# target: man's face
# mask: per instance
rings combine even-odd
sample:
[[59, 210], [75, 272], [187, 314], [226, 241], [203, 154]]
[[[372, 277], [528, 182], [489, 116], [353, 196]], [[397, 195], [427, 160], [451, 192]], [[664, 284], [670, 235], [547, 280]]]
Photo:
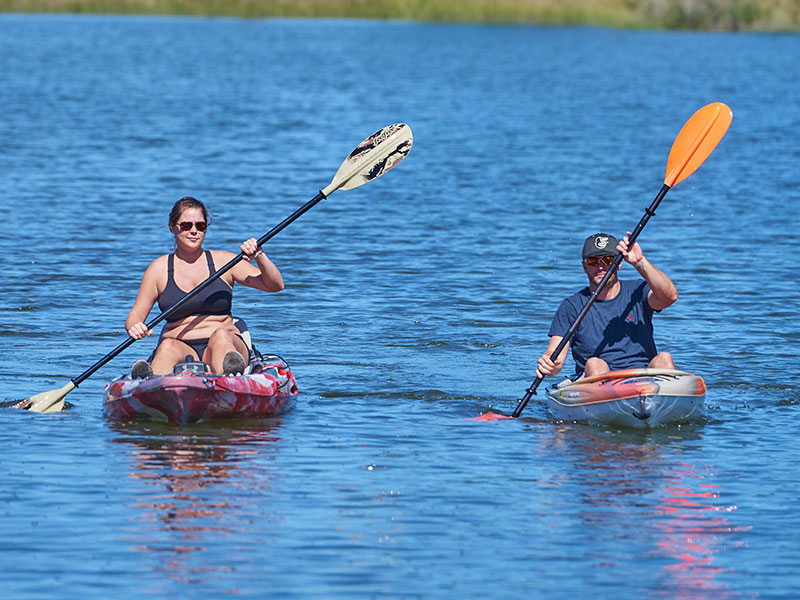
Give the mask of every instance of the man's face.
[[582, 264], [591, 284], [598, 285], [605, 276], [615, 257], [614, 255], [603, 255], [605, 256], [589, 257], [583, 260]]

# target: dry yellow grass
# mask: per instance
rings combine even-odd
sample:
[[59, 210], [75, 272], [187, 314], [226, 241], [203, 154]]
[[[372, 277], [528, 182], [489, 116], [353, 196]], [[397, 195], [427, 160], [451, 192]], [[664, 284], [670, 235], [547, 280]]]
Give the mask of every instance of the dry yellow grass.
[[591, 24], [612, 26], [728, 30], [800, 30], [800, 0], [0, 0], [0, 12], [49, 12], [127, 14], [160, 14], [246, 17], [251, 18], [284, 17], [337, 17], [414, 20], [432, 22], [533, 23], [548, 24]]

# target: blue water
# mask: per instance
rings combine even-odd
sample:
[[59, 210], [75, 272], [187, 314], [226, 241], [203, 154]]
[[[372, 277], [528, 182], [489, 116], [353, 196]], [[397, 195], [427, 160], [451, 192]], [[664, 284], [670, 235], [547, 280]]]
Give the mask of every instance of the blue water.
[[[152, 339], [133, 346], [68, 395], [69, 409], [52, 416], [0, 410], [0, 542], [4, 595], [10, 598], [577, 598], [797, 598], [800, 594], [798, 419], [798, 170], [797, 35], [741, 35], [564, 28], [455, 26], [384, 22], [0, 16], [0, 249], [4, 258], [0, 289], [0, 399], [19, 399], [64, 385], [125, 339], [124, 323], [146, 264], [172, 247], [166, 216], [174, 200], [191, 194], [207, 202], [214, 216], [206, 246], [236, 251], [241, 239], [260, 236], [327, 185], [346, 155], [368, 134], [393, 122], [408, 122], [415, 134], [414, 150], [391, 174], [356, 190], [336, 192], [271, 241], [267, 249], [288, 285], [279, 295], [238, 289], [235, 303], [261, 350], [279, 353], [291, 363], [303, 395], [284, 418], [186, 427], [113, 423], [102, 417], [102, 386], [152, 350]], [[658, 346], [708, 382], [708, 418], [696, 424], [639, 432], [550, 421], [539, 395], [517, 421], [486, 423], [464, 420], [490, 408], [510, 413], [530, 382], [553, 313], [560, 299], [585, 284], [578, 258], [583, 237], [599, 229], [620, 233], [635, 226], [660, 188], [671, 143], [690, 114], [712, 100], [728, 103], [735, 117], [727, 136], [696, 174], [671, 190], [639, 239], [647, 256], [674, 279], [682, 297], [656, 320]]]

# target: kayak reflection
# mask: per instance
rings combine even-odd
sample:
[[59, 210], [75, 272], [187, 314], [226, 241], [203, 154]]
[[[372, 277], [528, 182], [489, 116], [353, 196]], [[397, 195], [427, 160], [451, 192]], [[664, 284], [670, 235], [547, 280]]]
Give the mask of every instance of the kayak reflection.
[[[575, 424], [563, 424], [541, 433], [551, 437], [547, 447], [557, 453], [561, 467], [543, 486], [557, 498], [553, 506], [565, 512], [562, 527], [574, 535], [573, 546], [597, 549], [599, 544], [604, 550], [596, 557], [589, 557], [596, 565], [598, 582], [621, 576], [629, 580], [642, 577], [641, 589], [675, 598], [706, 596], [725, 597], [735, 592], [717, 578], [732, 561], [721, 555], [741, 545], [740, 534], [751, 528], [734, 523], [733, 514], [738, 508], [728, 500], [715, 466], [707, 462], [698, 450], [703, 435], [702, 424], [653, 430], [619, 430]], [[640, 565], [633, 573], [630, 569], [631, 559]]]
[[[264, 420], [239, 420], [229, 423], [195, 424], [186, 433], [176, 432], [175, 427], [161, 423], [109, 422], [109, 427], [118, 434], [112, 441], [130, 447], [131, 468], [127, 477], [142, 485], [136, 506], [141, 513], [132, 531], [128, 530], [127, 539], [133, 549], [151, 556], [153, 572], [164, 572], [165, 577], [182, 581], [205, 579], [217, 573], [230, 570], [231, 565], [210, 550], [229, 535], [248, 537], [248, 524], [237, 517], [243, 512], [248, 512], [248, 505], [270, 489], [273, 476], [268, 466], [274, 461], [280, 439], [281, 419]], [[204, 559], [198, 556], [208, 552], [211, 556]], [[254, 487], [258, 489], [257, 495], [250, 490]]]

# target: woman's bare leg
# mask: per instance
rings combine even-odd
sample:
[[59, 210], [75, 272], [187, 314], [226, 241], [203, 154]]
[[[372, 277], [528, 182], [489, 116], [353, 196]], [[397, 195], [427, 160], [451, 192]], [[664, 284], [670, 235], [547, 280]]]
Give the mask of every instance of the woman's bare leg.
[[187, 355], [192, 356], [193, 359], [200, 360], [196, 353], [191, 347], [177, 339], [165, 338], [160, 343], [151, 364], [154, 374], [168, 374], [172, 373], [174, 365], [184, 360]]
[[203, 356], [203, 361], [210, 365], [214, 373], [223, 373], [223, 363], [225, 355], [231, 351], [237, 352], [242, 356], [245, 366], [247, 363], [248, 351], [244, 342], [234, 333], [230, 331], [222, 329], [217, 329], [211, 336], [207, 347]]

